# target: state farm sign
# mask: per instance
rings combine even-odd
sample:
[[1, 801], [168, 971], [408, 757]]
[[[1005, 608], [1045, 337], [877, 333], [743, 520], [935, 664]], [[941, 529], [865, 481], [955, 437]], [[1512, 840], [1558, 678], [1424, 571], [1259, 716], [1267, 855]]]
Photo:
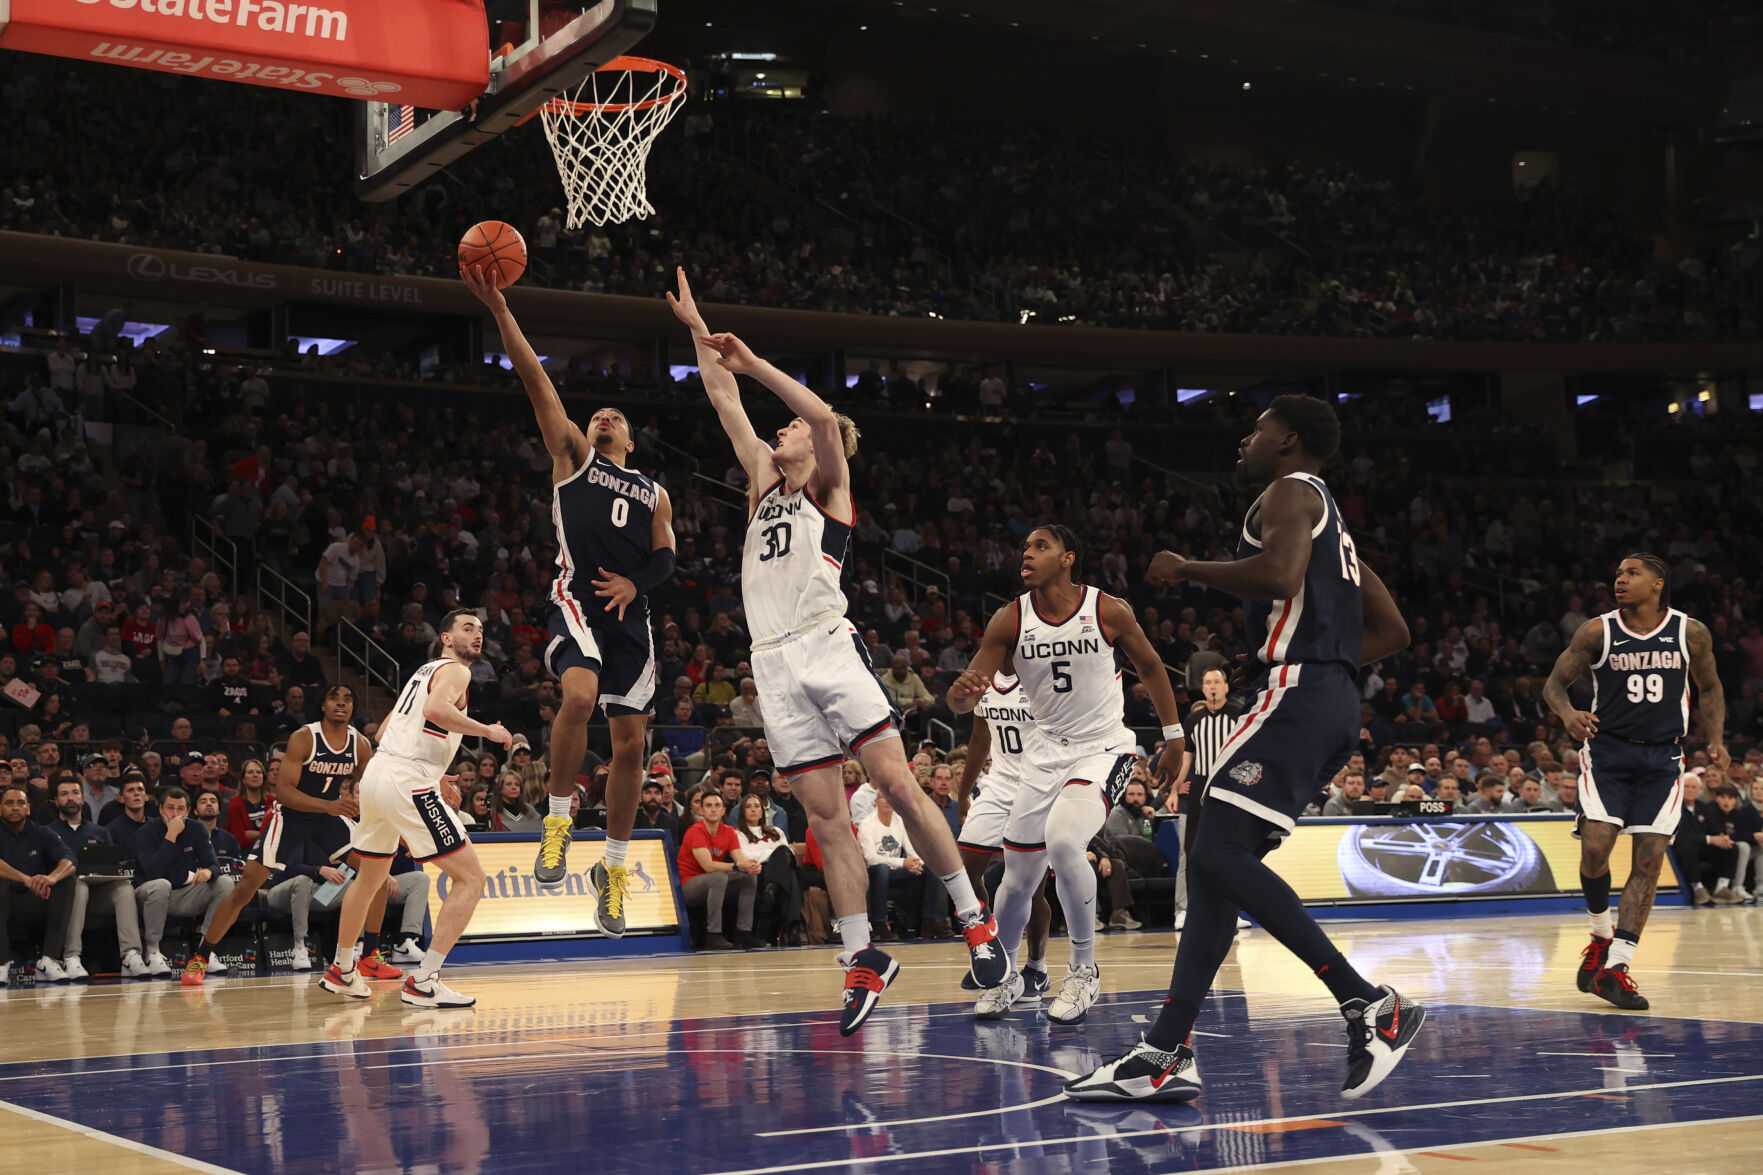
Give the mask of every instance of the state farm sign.
[[460, 109], [482, 93], [488, 82], [488, 36], [482, 0], [329, 0], [321, 4], [290, 3], [285, 0], [11, 0], [11, 22], [0, 27], [0, 48], [106, 61], [141, 68], [363, 99], [392, 100], [430, 109]]

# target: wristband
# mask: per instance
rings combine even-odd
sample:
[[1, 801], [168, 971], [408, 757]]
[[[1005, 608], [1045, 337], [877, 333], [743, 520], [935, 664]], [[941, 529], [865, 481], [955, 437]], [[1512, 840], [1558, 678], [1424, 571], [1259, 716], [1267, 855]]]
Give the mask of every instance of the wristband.
[[1183, 738], [1184, 736], [1182, 725], [1179, 723], [1162, 726], [1162, 730], [1163, 738], [1167, 741]]
[[634, 585], [640, 593], [646, 593], [661, 585], [673, 576], [676, 566], [675, 551], [670, 548], [662, 548], [654, 551], [645, 565], [629, 577]]

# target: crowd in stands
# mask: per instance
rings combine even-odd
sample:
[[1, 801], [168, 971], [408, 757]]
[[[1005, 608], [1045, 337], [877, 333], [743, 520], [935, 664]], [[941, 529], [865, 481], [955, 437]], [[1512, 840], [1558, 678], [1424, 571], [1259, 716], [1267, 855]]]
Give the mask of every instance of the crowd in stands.
[[[164, 821], [173, 784], [210, 835], [188, 834], [192, 876], [213, 868], [197, 843], [248, 842], [264, 818], [263, 786], [290, 731], [313, 719], [336, 672], [329, 631], [345, 619], [375, 638], [406, 671], [432, 655], [435, 620], [462, 603], [485, 612], [488, 655], [474, 666], [473, 711], [521, 733], [508, 756], [474, 747], [461, 805], [474, 829], [533, 828], [558, 693], [537, 660], [554, 557], [544, 455], [525, 411], [444, 409], [386, 395], [358, 411], [254, 386], [241, 371], [197, 364], [175, 346], [143, 363], [140, 379], [182, 399], [179, 429], [124, 453], [87, 448], [74, 413], [45, 413], [41, 395], [11, 401], [0, 462], [0, 626], [0, 781], [21, 784], [25, 816], [7, 836], [67, 819], [63, 787], [86, 823]], [[1671, 565], [1673, 602], [1709, 624], [1727, 703], [1727, 740], [1743, 753], [1763, 736], [1763, 611], [1753, 573], [1763, 562], [1756, 451], [1740, 430], [1706, 428], [1675, 475], [1623, 486], [1517, 476], [1492, 458], [1450, 467], [1414, 463], [1399, 446], [1370, 450], [1351, 433], [1359, 413], [1386, 426], [1403, 418], [1349, 403], [1347, 447], [1330, 476], [1364, 558], [1382, 574], [1412, 623], [1413, 646], [1366, 672], [1362, 781], [1343, 777], [1318, 806], [1437, 793], [1475, 810], [1569, 806], [1575, 758], [1559, 721], [1539, 703], [1543, 678], [1576, 624], [1613, 606], [1608, 585], [1618, 558], [1636, 548], [1658, 551]], [[849, 568], [850, 613], [904, 721], [921, 780], [954, 822], [964, 729], [943, 700], [990, 613], [1016, 590], [1019, 542], [1040, 521], [1075, 525], [1088, 545], [1081, 575], [1131, 603], [1188, 704], [1204, 671], [1246, 652], [1238, 601], [1196, 588], [1150, 586], [1143, 571], [1156, 549], [1228, 558], [1247, 499], [1229, 483], [1166, 487], [1134, 478], [1133, 443], [1120, 430], [1076, 426], [1028, 446], [1007, 430], [883, 442], [880, 428], [851, 464], [858, 513]], [[711, 839], [681, 863], [712, 877], [691, 887], [710, 911], [729, 898], [734, 926], [713, 920], [711, 946], [812, 937], [813, 847], [786, 781], [773, 775], [739, 607], [742, 516], [683, 475], [679, 449], [715, 470], [728, 454], [711, 414], [671, 399], [638, 429], [636, 463], [671, 486], [679, 573], [654, 594], [661, 681], [642, 820], [685, 839], [702, 821]], [[865, 795], [860, 769], [847, 778], [868, 854], [879, 933], [946, 933], [941, 891], [922, 882], [909, 841]], [[1726, 778], [1693, 753], [1716, 800], [1696, 813], [1709, 894], [1746, 892], [1735, 855], [1758, 794], [1759, 755], [1742, 753]], [[1154, 813], [1179, 807], [1180, 795], [1154, 794], [1147, 770], [1143, 808], [1092, 846], [1099, 873], [1156, 871], [1142, 844]], [[259, 564], [306, 584], [316, 600], [311, 631], [271, 608], [251, 590]], [[14, 912], [40, 901], [40, 921], [63, 915], [55, 865], [12, 889]], [[580, 781], [578, 825], [604, 824], [605, 764], [591, 754]], [[236, 568], [215, 567], [192, 551], [199, 518], [236, 543]], [[57, 349], [31, 382], [78, 404], [71, 363]], [[1155, 754], [1158, 726], [1142, 687], [1128, 681], [1127, 718]], [[1203, 409], [1212, 421], [1246, 428], [1254, 403], [1221, 397]], [[153, 921], [167, 910], [143, 901], [139, 966], [153, 971]], [[1143, 921], [1123, 892], [1104, 905], [1110, 926]], [[211, 899], [173, 894], [169, 916], [201, 915]], [[1733, 784], [1742, 822], [1729, 828], [1718, 798]], [[902, 557], [919, 561], [917, 585], [889, 573]], [[707, 785], [722, 799], [717, 822], [703, 806]]]
[[[678, 263], [695, 273], [700, 300], [871, 314], [1088, 324], [1167, 330], [1456, 339], [1587, 341], [1757, 337], [1754, 299], [1714, 252], [1662, 270], [1649, 238], [1590, 200], [1546, 187], [1498, 206], [1434, 209], [1395, 183], [1330, 165], [1241, 170], [1164, 159], [1141, 144], [1069, 136], [1037, 126], [840, 117], [785, 103], [696, 104], [660, 139], [647, 167], [656, 216], [602, 229], [566, 231], [553, 164], [534, 128], [504, 137], [394, 204], [365, 205], [354, 199], [350, 162], [337, 154], [345, 111], [250, 86], [193, 87], [144, 71], [23, 60], [2, 89], [22, 129], [0, 182], [0, 227], [360, 272], [451, 275], [456, 243], [470, 224], [490, 216], [522, 227], [537, 262], [526, 280], [588, 291], [660, 297]], [[167, 88], [175, 87], [180, 118], [156, 118]], [[82, 113], [98, 106], [115, 116], [93, 121]]]

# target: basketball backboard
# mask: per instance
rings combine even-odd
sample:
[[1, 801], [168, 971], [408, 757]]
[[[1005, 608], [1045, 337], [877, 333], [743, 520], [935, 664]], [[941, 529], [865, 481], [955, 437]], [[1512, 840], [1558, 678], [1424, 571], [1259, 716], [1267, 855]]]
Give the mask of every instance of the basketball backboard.
[[[610, 60], [628, 52], [655, 26], [658, 0], [601, 0], [596, 4], [555, 0], [520, 0], [525, 19], [507, 25], [526, 34], [518, 43], [491, 36], [492, 65], [488, 87], [477, 101], [463, 111], [430, 111], [376, 101], [362, 102], [358, 111], [356, 142], [358, 195], [366, 201], [387, 201], [403, 194], [466, 154], [516, 126], [549, 101]], [[491, 3], [491, 20], [505, 4]], [[512, 52], [497, 53], [511, 43]]]

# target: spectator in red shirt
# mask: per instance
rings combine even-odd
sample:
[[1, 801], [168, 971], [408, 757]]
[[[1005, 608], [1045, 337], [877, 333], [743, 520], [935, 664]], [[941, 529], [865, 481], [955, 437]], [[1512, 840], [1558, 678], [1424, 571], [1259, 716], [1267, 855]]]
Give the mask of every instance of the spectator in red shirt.
[[[742, 854], [735, 831], [723, 823], [725, 807], [721, 794], [711, 791], [704, 793], [700, 806], [704, 817], [685, 832], [677, 858], [685, 905], [705, 907], [707, 932], [704, 945], [707, 950], [749, 949], [762, 945], [752, 932], [760, 866]], [[731, 888], [739, 901], [733, 943], [722, 934], [725, 901]]]
[[240, 789], [227, 805], [227, 829], [247, 851], [261, 834], [265, 820], [275, 807], [275, 796], [266, 788], [266, 770], [261, 760], [253, 758], [244, 760], [241, 770]]
[[159, 636], [149, 603], [143, 602], [136, 607], [133, 613], [121, 626], [124, 648], [132, 656], [134, 677], [143, 682], [157, 682], [160, 678], [157, 652]]
[[56, 638], [54, 629], [43, 620], [41, 607], [34, 601], [25, 604], [23, 619], [12, 629], [11, 636], [13, 647], [22, 658], [34, 653], [47, 654], [54, 652]]

